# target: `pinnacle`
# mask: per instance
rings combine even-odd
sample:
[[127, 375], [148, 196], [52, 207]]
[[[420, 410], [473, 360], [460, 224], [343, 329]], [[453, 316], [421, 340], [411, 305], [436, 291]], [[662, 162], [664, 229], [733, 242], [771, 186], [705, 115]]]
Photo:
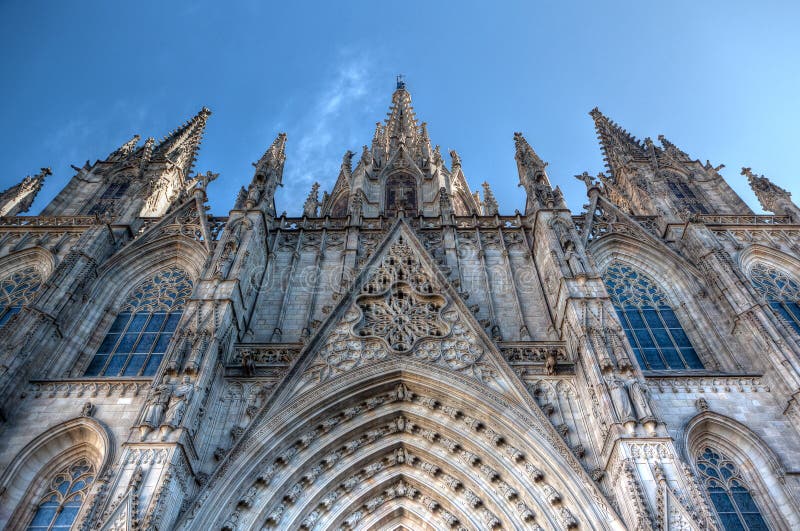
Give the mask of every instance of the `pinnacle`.
[[207, 107], [203, 107], [196, 115], [165, 137], [155, 150], [154, 157], [168, 158], [183, 169], [184, 175], [188, 175], [194, 164], [208, 118], [212, 113]]
[[[643, 157], [647, 157], [642, 143], [627, 131], [612, 120], [607, 117], [596, 107], [588, 113], [593, 117], [598, 138], [605, 155], [605, 159], [609, 167], [626, 162], [624, 158]], [[623, 159], [619, 158], [622, 153]]]
[[514, 137], [516, 152], [515, 156], [516, 160], [524, 165], [530, 164], [543, 167], [546, 165], [536, 153], [527, 141], [521, 132], [515, 132]]
[[266, 173], [267, 166], [271, 166], [276, 167], [282, 165], [285, 160], [285, 148], [287, 136], [285, 132], [280, 132], [270, 146], [256, 163], [252, 164], [256, 169], [256, 173], [262, 172]]

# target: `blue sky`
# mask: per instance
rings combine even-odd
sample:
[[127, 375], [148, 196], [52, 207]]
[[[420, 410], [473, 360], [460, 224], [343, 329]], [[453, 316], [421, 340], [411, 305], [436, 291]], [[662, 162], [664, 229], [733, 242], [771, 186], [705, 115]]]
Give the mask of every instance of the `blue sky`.
[[55, 2], [0, 1], [0, 190], [49, 165], [54, 172], [30, 213], [37, 213], [73, 175], [70, 165], [103, 157], [135, 133], [159, 138], [206, 105], [213, 110], [196, 169], [222, 174], [209, 190], [213, 213], [225, 216], [240, 186], [250, 181], [252, 166], [280, 130], [288, 134], [284, 187], [277, 196], [278, 209], [297, 215], [313, 180], [332, 187], [344, 152], [370, 142], [375, 121], [385, 119], [397, 72], [405, 74], [418, 117], [428, 123], [432, 141], [460, 153], [472, 189], [489, 180], [505, 214], [524, 206], [513, 157], [513, 131], [521, 131], [548, 165], [551, 181], [562, 186], [572, 211], [579, 211], [585, 199], [584, 186], [571, 177], [586, 170], [593, 174], [604, 169], [589, 110], [596, 106], [638, 137], [664, 135], [694, 157], [727, 166], [721, 173], [755, 210], [759, 207], [739, 169], [748, 165], [800, 197], [797, 161], [800, 125], [800, 3], [796, 2], [378, 2], [111, 2], [107, 1]]

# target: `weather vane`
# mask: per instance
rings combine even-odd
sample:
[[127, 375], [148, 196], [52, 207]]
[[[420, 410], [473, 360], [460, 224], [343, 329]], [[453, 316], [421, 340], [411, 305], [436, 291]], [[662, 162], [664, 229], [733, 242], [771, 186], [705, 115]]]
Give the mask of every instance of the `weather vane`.
[[398, 74], [396, 77], [397, 89], [405, 89], [405, 85], [404, 76], [403, 74]]

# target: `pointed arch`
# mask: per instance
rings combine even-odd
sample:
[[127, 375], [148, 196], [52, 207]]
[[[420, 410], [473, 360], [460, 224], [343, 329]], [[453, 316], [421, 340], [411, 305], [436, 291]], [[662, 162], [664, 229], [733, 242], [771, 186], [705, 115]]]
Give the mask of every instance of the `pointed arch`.
[[741, 367], [731, 348], [731, 338], [722, 336], [718, 323], [728, 316], [715, 313], [719, 310], [712, 305], [704, 304], [702, 298], [706, 288], [701, 280], [702, 275], [695, 266], [676, 254], [669, 248], [660, 244], [637, 240], [632, 236], [614, 233], [603, 237], [593, 245], [592, 250], [599, 271], [604, 272], [612, 262], [618, 261], [628, 265], [650, 277], [666, 296], [668, 302], [675, 312], [678, 322], [684, 330], [704, 367], [708, 369], [718, 369], [724, 367], [732, 369]]
[[689, 420], [685, 426], [682, 444], [686, 460], [691, 463], [699, 477], [704, 476], [698, 468], [698, 460], [708, 448], [732, 463], [755, 501], [761, 514], [774, 529], [800, 529], [800, 517], [790, 509], [798, 506], [798, 502], [784, 487], [785, 470], [777, 456], [761, 438], [746, 426], [732, 418], [710, 411], [704, 411]]
[[[341, 525], [349, 514], [364, 509], [369, 500], [383, 495], [388, 485], [404, 480], [422, 495], [440, 498], [441, 510], [453, 515], [453, 522], [471, 528], [571, 527], [575, 524], [587, 529], [622, 528], [622, 524], [580, 465], [558, 449], [556, 437], [519, 407], [464, 377], [405, 357], [362, 367], [305, 392], [288, 403], [272, 404], [270, 413], [260, 418], [227, 457], [178, 528], [189, 529], [195, 521], [218, 525], [235, 521], [239, 529], [259, 529], [267, 523], [276, 528], [298, 528], [310, 516], [322, 528]], [[441, 518], [438, 508], [427, 522]]]
[[[97, 475], [103, 474], [113, 462], [114, 454], [113, 438], [109, 430], [97, 420], [85, 417], [80, 417], [59, 424], [49, 429], [32, 440], [15, 456], [0, 476], [0, 520], [13, 523], [8, 529], [24, 529], [32, 517], [54, 474], [80, 460], [85, 460], [92, 468]], [[89, 509], [84, 499], [78, 518]]]
[[104, 376], [151, 376], [155, 374], [167, 350], [168, 345], [178, 325], [193, 288], [193, 283], [187, 272], [178, 266], [169, 266], [156, 272], [133, 288], [124, 298], [125, 303], [120, 309], [84, 374], [91, 377]]
[[680, 322], [662, 287], [648, 275], [621, 261], [615, 260], [608, 264], [604, 273], [604, 281], [618, 316], [642, 370], [668, 370], [703, 369], [702, 363]]
[[778, 319], [788, 329], [800, 335], [800, 278], [797, 274], [800, 270], [797, 260], [779, 251], [761, 246], [753, 245], [740, 255], [740, 262], [742, 269], [758, 294], [770, 307]]
[[55, 260], [51, 252], [39, 247], [36, 247], [13, 253], [0, 259], [0, 329], [10, 322], [23, 306], [33, 301], [41, 286], [50, 277], [55, 265]]
[[58, 355], [52, 373], [57, 375], [68, 374], [81, 377], [117, 317], [127, 303], [127, 296], [134, 288], [164, 269], [177, 268], [185, 271], [193, 286], [199, 277], [207, 255], [205, 248], [198, 242], [182, 237], [174, 237], [162, 238], [138, 245], [134, 242], [101, 266], [88, 294], [89, 303], [80, 307], [80, 316], [74, 320], [74, 328], [67, 333], [71, 337], [89, 338], [85, 344], [69, 341], [62, 344], [63, 352]]

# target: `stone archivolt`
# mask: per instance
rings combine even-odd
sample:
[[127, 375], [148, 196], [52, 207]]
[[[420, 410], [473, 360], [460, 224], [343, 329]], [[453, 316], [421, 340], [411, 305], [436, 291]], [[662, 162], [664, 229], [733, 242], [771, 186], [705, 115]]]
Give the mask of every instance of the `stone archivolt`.
[[229, 529], [261, 525], [269, 529], [362, 529], [361, 522], [385, 504], [398, 498], [419, 509], [446, 528], [481, 529], [538, 529], [540, 525], [555, 529], [567, 529], [579, 525], [573, 510], [542, 469], [512, 443], [513, 435], [497, 429], [487, 420], [479, 420], [430, 396], [419, 395], [400, 383], [394, 390], [370, 397], [335, 414], [306, 425], [316, 427], [302, 433], [288, 446], [276, 448], [266, 460], [253, 467], [257, 474], [251, 484], [243, 486], [226, 521]]

